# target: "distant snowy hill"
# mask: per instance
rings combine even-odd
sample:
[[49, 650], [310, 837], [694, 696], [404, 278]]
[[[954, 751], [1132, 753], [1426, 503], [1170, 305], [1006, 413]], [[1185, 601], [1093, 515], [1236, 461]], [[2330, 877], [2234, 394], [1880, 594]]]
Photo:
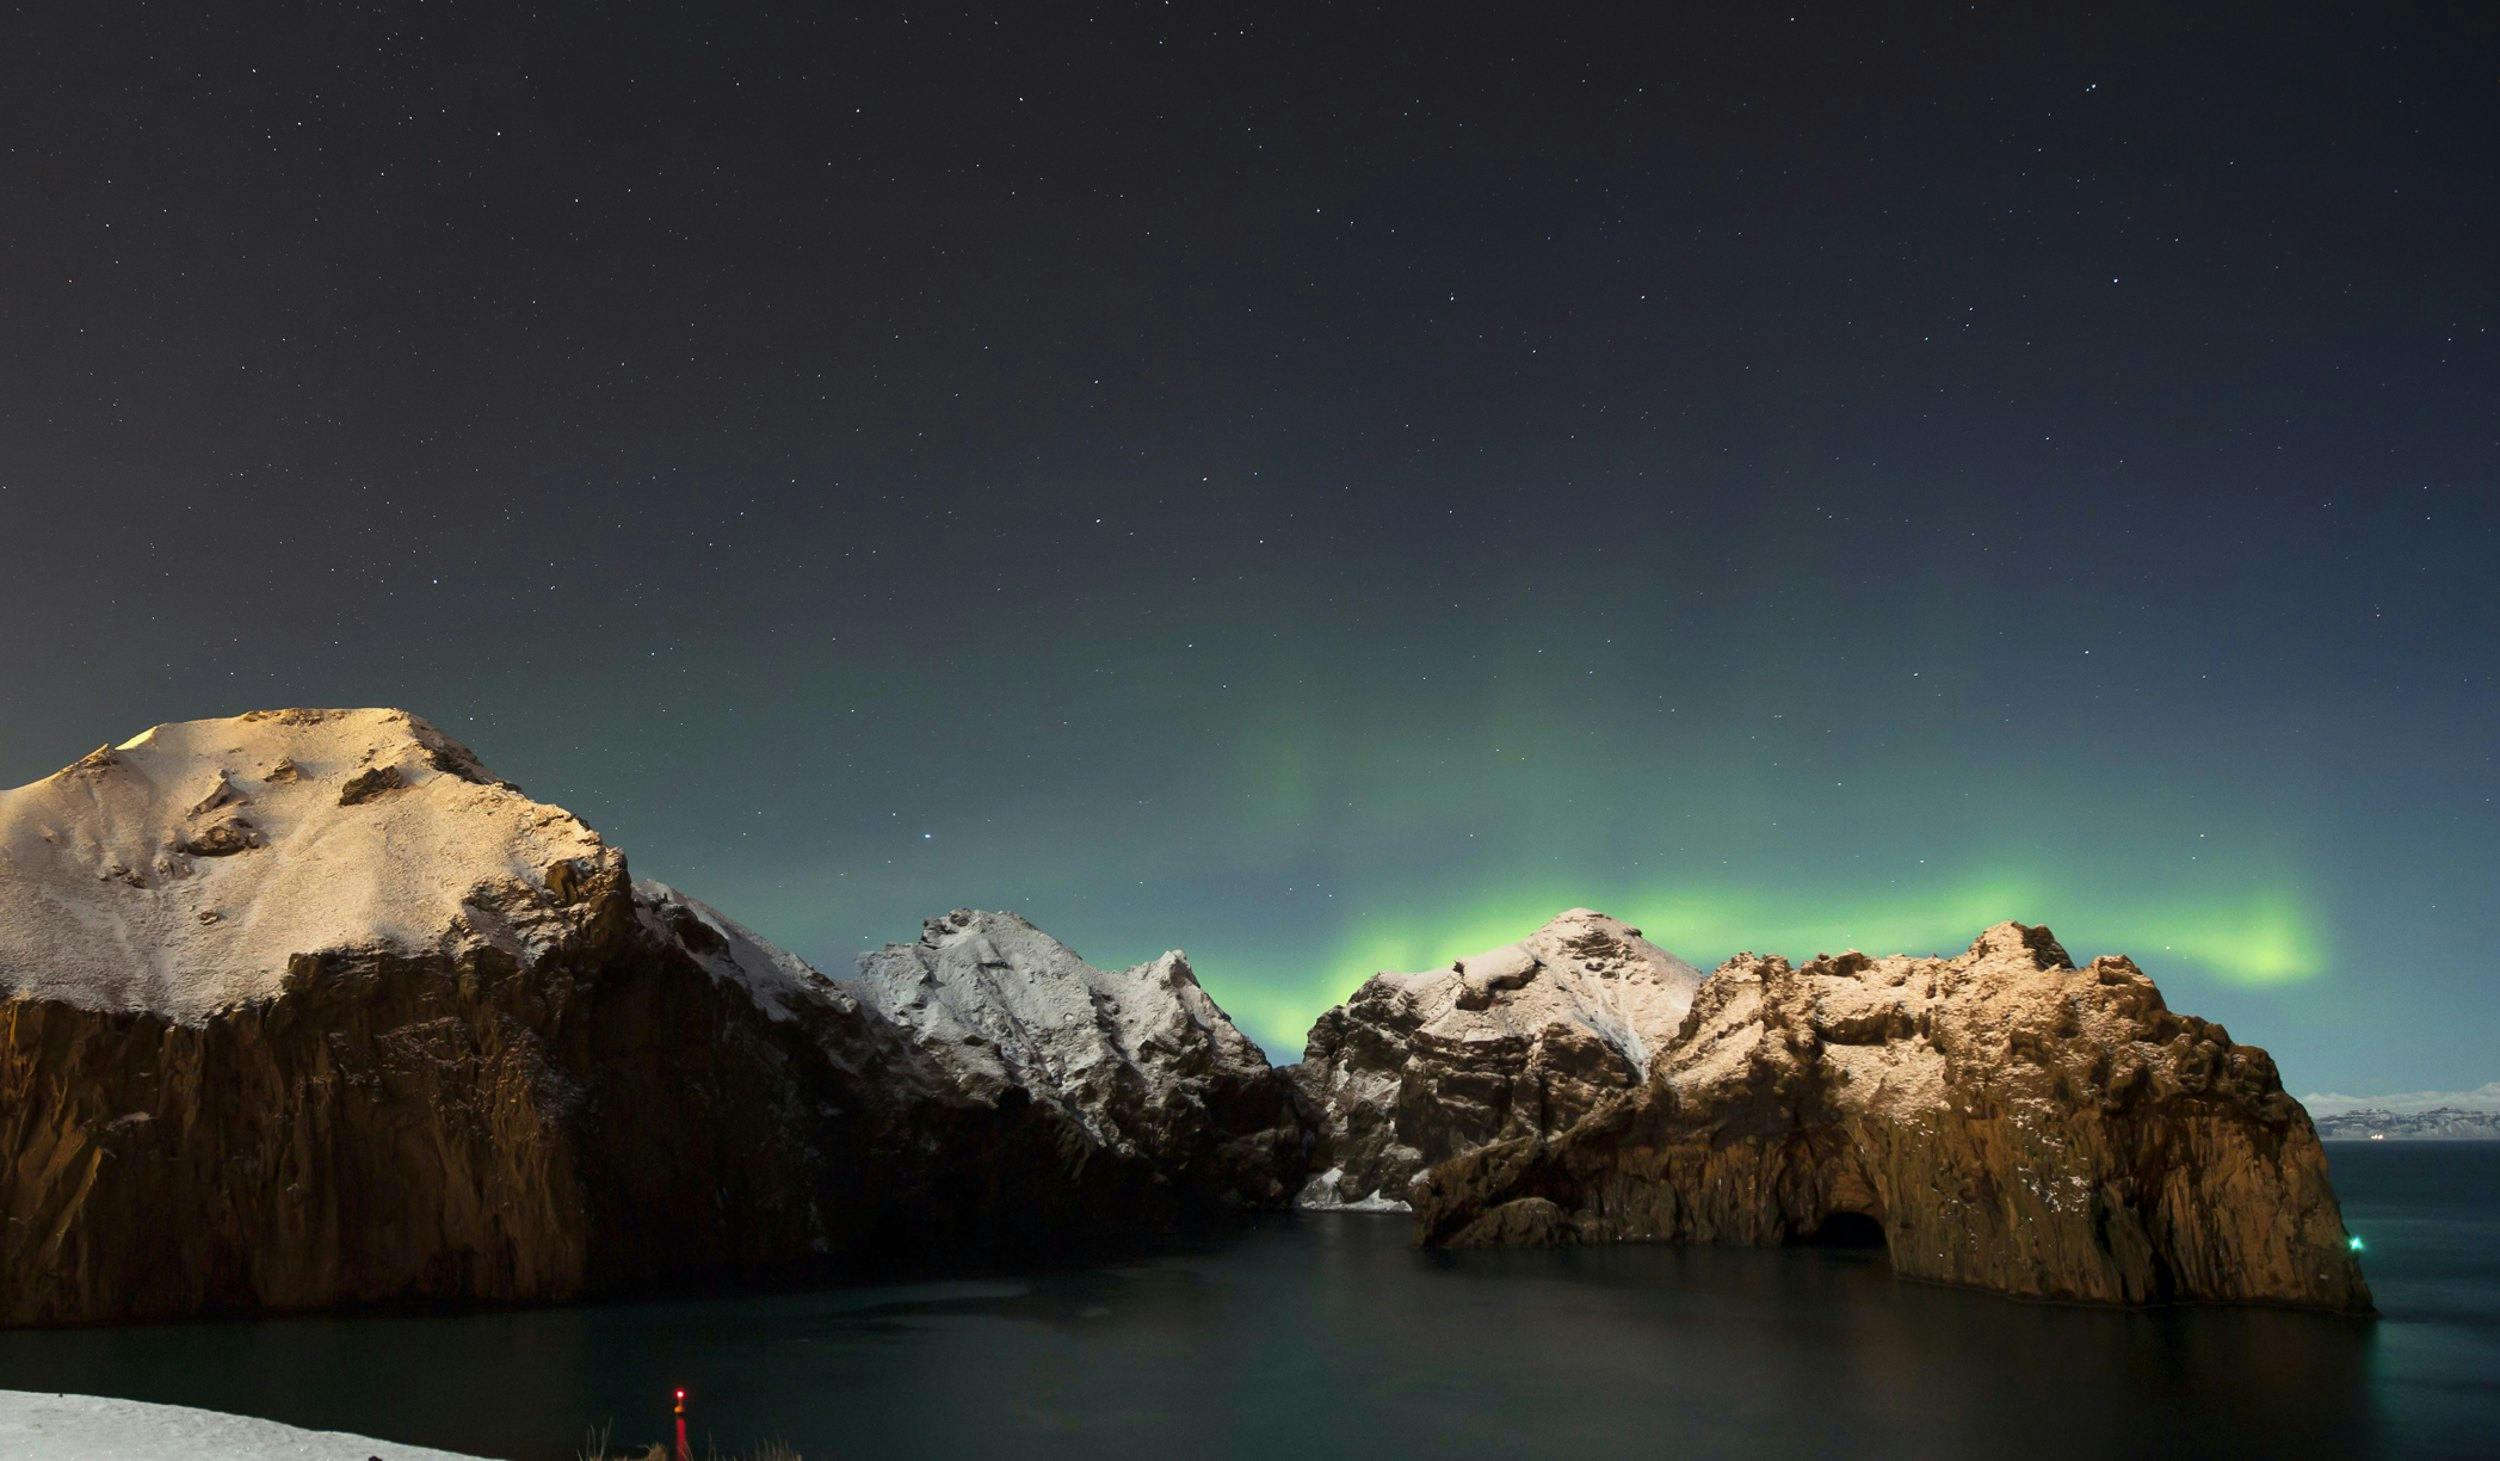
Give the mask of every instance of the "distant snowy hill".
[[2500, 1082], [2493, 1082], [2465, 1092], [2414, 1092], [2369, 1097], [2319, 1092], [2302, 1098], [2321, 1136], [2326, 1138], [2445, 1139], [2500, 1139]]

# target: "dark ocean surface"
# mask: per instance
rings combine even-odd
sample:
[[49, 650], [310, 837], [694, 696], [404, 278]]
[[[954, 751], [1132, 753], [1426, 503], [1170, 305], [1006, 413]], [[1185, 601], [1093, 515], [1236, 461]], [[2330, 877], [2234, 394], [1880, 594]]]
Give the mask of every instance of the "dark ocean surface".
[[2500, 1143], [2330, 1143], [2335, 1178], [2383, 1315], [2374, 1322], [2250, 1308], [2124, 1312], [2039, 1304], [1891, 1280], [1878, 1253], [1645, 1248], [1441, 1255], [1411, 1252], [1401, 1217], [1308, 1214], [1112, 1266], [780, 1296], [499, 1313], [0, 1334], [0, 1388], [91, 1392], [245, 1412], [301, 1424], [526, 1461], [573, 1456], [587, 1426], [610, 1421], [618, 1448], [671, 1439], [670, 1389], [687, 1387], [692, 1454], [785, 1439], [811, 1459], [890, 1456], [1263, 1458], [1316, 1453], [1365, 1458], [1575, 1455], [2500, 1456]]

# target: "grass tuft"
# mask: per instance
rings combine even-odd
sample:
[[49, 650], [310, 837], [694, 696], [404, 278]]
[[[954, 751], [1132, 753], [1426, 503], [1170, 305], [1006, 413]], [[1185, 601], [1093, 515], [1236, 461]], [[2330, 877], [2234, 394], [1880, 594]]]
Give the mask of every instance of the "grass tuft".
[[[667, 1445], [656, 1443], [637, 1449], [614, 1450], [611, 1422], [587, 1428], [582, 1446], [577, 1450], [577, 1461], [691, 1461], [676, 1455]], [[805, 1461], [801, 1453], [784, 1442], [769, 1440], [747, 1453], [727, 1453], [706, 1441], [702, 1461]]]

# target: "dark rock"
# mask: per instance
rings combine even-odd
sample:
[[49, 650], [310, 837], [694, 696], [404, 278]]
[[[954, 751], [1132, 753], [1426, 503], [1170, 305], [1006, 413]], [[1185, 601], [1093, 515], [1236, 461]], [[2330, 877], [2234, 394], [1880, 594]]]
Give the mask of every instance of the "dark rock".
[[405, 787], [407, 783], [404, 773], [395, 765], [385, 765], [371, 768], [348, 779], [342, 788], [338, 801], [341, 806], [360, 805]]
[[226, 857], [263, 845], [264, 841], [250, 823], [237, 817], [186, 830], [177, 840], [176, 845], [182, 853], [202, 857]]

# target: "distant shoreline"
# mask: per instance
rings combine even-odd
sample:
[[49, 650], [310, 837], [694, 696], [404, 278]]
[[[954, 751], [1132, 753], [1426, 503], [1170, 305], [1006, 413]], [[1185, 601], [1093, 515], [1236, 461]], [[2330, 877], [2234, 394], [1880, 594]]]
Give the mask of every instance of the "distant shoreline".
[[2381, 1134], [2359, 1133], [2333, 1133], [2319, 1132], [2320, 1142], [2328, 1144], [2390, 1144], [2394, 1143], [2456, 1145], [2500, 1145], [2500, 1136], [2481, 1135], [2465, 1136], [2392, 1132]]

